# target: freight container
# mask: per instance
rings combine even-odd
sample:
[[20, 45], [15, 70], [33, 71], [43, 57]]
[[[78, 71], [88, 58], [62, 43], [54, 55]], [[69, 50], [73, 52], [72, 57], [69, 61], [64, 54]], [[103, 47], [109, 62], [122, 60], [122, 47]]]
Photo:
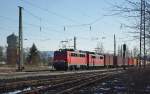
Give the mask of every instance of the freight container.
[[123, 64], [123, 58], [121, 56], [117, 56], [117, 66], [122, 66]]
[[112, 67], [113, 65], [113, 55], [107, 54], [105, 54], [104, 57], [104, 65], [107, 67]]

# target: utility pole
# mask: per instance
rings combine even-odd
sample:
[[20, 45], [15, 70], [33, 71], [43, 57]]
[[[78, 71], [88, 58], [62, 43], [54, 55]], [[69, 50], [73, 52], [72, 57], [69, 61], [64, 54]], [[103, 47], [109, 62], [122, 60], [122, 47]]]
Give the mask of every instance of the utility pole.
[[[139, 62], [139, 65], [141, 67], [141, 64], [143, 63], [145, 69], [145, 64], [146, 64], [146, 47], [145, 47], [145, 0], [141, 0], [141, 9], [140, 9], [140, 15], [141, 15], [141, 18], [140, 18], [140, 62]], [[142, 61], [142, 55], [144, 57], [144, 62], [141, 62]], [[142, 40], [144, 45], [143, 46], [144, 46], [143, 49], [142, 49]], [[143, 54], [142, 53], [143, 52]], [[142, 50], [143, 50], [143, 51]]]
[[141, 67], [141, 62], [142, 52], [141, 54], [142, 50], [141, 52], [142, 48], [142, 44], [141, 46], [142, 42], [142, 20], [143, 16], [142, 13], [143, 7], [142, 9], [143, 3], [142, 4], [143, 0], [141, 0], [141, 4], [140, 15], [140, 52], [139, 59], [140, 59], [139, 63], [139, 67]]
[[123, 55], [123, 49], [122, 51], [123, 46], [121, 44], [121, 58]]
[[143, 17], [144, 15], [143, 19], [144, 23], [143, 21], [143, 25], [144, 37], [144, 67], [145, 69], [146, 59], [146, 54], [145, 41], [145, 0], [143, 0]]
[[117, 63], [116, 52], [116, 38], [114, 33], [114, 57], [113, 59], [116, 69], [118, 65]]
[[19, 6], [19, 61], [18, 70], [20, 70], [21, 71], [23, 67], [23, 37], [22, 24], [22, 11], [23, 7]]
[[74, 50], [76, 50], [76, 37], [74, 35]]
[[114, 56], [116, 56], [116, 38], [114, 33]]
[[125, 63], [126, 51], [126, 44], [123, 44], [123, 67], [124, 71], [126, 68]]

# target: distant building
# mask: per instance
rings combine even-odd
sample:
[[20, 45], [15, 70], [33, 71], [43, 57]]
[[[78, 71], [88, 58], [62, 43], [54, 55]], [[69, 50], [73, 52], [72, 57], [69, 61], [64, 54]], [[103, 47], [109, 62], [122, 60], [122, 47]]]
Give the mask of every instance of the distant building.
[[7, 45], [8, 43], [7, 52], [7, 64], [16, 64], [18, 55], [17, 49], [18, 45], [18, 38], [14, 33], [10, 35], [7, 37]]

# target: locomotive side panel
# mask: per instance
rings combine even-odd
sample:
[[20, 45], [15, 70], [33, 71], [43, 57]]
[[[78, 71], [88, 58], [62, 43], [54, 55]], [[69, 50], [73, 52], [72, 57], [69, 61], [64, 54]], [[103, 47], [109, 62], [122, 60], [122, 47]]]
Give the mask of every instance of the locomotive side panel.
[[98, 66], [96, 67], [100, 66], [104, 66], [104, 56], [103, 55], [89, 54], [89, 66], [93, 67], [91, 66]]
[[104, 56], [102, 55], [96, 55], [95, 62], [95, 66], [104, 66]]
[[68, 62], [69, 60], [68, 64], [71, 65], [87, 65], [87, 55], [84, 53], [78, 53], [72, 52], [68, 52]]

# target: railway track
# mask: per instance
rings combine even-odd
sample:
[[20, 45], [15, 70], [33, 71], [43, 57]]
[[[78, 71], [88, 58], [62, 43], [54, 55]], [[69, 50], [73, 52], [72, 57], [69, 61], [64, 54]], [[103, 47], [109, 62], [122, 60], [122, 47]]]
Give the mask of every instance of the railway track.
[[[82, 78], [67, 82], [61, 83], [57, 85], [53, 86], [49, 88], [48, 89], [48, 93], [53, 94], [63, 94], [66, 93], [64, 94], [69, 93], [67, 94], [73, 93], [73, 91], [77, 89], [92, 83], [96, 81], [96, 80], [100, 78], [100, 79], [110, 76], [108, 74], [106, 75], [103, 74], [99, 75], [95, 75], [88, 77]], [[42, 93], [41, 91], [40, 93]]]
[[71, 80], [67, 79], [66, 81], [57, 83], [53, 85], [43, 86], [35, 88], [32, 90], [27, 91], [19, 93], [22, 94], [22, 93], [25, 94], [45, 94], [43, 93], [50, 94], [68, 94], [73, 93], [73, 91], [77, 90], [77, 89], [87, 85], [97, 82], [95, 81], [99, 81], [109, 77], [115, 74], [117, 74], [122, 71], [117, 72], [115, 71], [107, 71], [109, 72], [97, 73], [99, 72], [92, 74], [80, 75], [79, 77], [75, 77], [72, 79]]
[[[32, 80], [30, 79], [29, 81], [29, 79], [22, 81], [17, 81], [9, 83], [1, 84], [0, 85], [0, 90], [1, 94], [3, 92], [8, 92], [13, 90], [17, 90], [17, 89], [21, 90], [20, 93], [20, 94], [24, 93], [25, 94], [37, 94], [38, 91], [38, 94], [43, 94], [43, 92], [48, 91], [46, 92], [50, 92], [50, 94], [52, 94], [54, 90], [54, 93], [54, 94], [58, 92], [55, 91], [60, 91], [60, 94], [63, 94], [63, 92], [66, 92], [62, 90], [71, 90], [81, 86], [83, 85], [76, 85], [76, 87], [71, 86], [72, 84], [74, 85], [78, 83], [79, 84], [81, 84], [83, 80], [84, 81], [88, 81], [83, 83], [84, 84], [88, 82], [91, 82], [90, 79], [95, 79], [96, 82], [96, 79], [100, 78], [107, 74], [107, 76], [111, 73], [117, 71], [115, 70], [107, 70], [109, 71], [94, 72], [80, 73], [70, 74], [62, 75], [40, 78], [40, 77], [37, 79]], [[68, 86], [72, 87], [71, 89], [67, 89], [63, 88], [65, 87]], [[24, 90], [26, 91], [22, 90], [25, 88], [31, 88], [28, 90]], [[61, 90], [57, 90], [57, 88], [59, 89]]]
[[[67, 78], [67, 80], [71, 80], [75, 79], [75, 77], [73, 77], [74, 74], [70, 74], [71, 75], [65, 75], [57, 76], [49, 77], [51, 76], [47, 77], [42, 77], [44, 78], [40, 77], [37, 79], [33, 79], [35, 80], [28, 79], [21, 81], [10, 82], [6, 83], [0, 84], [0, 90], [1, 92], [5, 92], [10, 91], [16, 89], [16, 88], [21, 89], [29, 87], [33, 87], [37, 86], [46, 85], [53, 84], [51, 85], [56, 84], [62, 82], [64, 82]], [[79, 77], [80, 77], [81, 74], [76, 74], [75, 73], [77, 79]]]
[[67, 86], [63, 87], [63, 89], [62, 90], [55, 93], [56, 94], [67, 94], [74, 93], [77, 91], [74, 91], [85, 86], [89, 86], [88, 85], [100, 80], [101, 80], [110, 76], [111, 75], [100, 75], [103, 76], [99, 78], [98, 76], [96, 77], [92, 77], [88, 79], [84, 79], [87, 81], [80, 81], [76, 83], [72, 86], [70, 87], [65, 87]]

